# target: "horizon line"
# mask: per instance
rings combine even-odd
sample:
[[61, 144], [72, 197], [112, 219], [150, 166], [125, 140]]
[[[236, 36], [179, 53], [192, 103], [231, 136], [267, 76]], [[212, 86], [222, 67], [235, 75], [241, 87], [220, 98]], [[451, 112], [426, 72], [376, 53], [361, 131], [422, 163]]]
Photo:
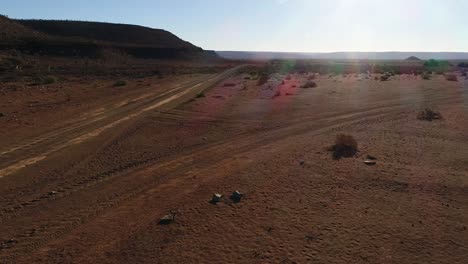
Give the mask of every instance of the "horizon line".
[[271, 51], [249, 50], [224, 50], [210, 49], [219, 52], [247, 52], [268, 53], [318, 53], [322, 54], [339, 53], [468, 53], [468, 51]]

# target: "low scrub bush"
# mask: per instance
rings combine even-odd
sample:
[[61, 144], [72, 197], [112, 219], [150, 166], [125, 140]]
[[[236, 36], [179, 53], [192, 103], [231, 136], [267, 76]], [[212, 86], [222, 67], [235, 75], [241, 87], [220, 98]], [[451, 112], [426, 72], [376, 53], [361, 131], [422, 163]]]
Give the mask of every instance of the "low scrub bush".
[[57, 82], [57, 78], [53, 76], [35, 76], [33, 79], [33, 84], [31, 85], [43, 85], [52, 84]]
[[422, 75], [422, 79], [426, 80], [430, 80], [431, 79], [431, 75], [429, 73], [425, 73]]
[[124, 81], [119, 80], [121, 81], [117, 81], [112, 85], [115, 87], [119, 87], [126, 86], [126, 82]]
[[388, 80], [390, 76], [385, 74], [381, 76], [380, 77], [380, 81], [387, 81]]
[[334, 159], [339, 159], [343, 157], [350, 157], [355, 156], [358, 150], [358, 145], [357, 141], [352, 137], [354, 136], [343, 134], [341, 134], [337, 135], [335, 140], [335, 144], [328, 149], [334, 153], [332, 154]]
[[445, 79], [448, 81], [458, 81], [458, 79], [456, 75], [454, 74], [445, 74]]
[[204, 92], [199, 92], [196, 96], [196, 98], [201, 98], [205, 97], [205, 96]]
[[257, 86], [261, 86], [267, 83], [269, 79], [269, 76], [267, 75], [261, 75], [258, 80], [257, 82]]
[[317, 87], [317, 84], [313, 81], [308, 81], [303, 85], [302, 84], [301, 88], [312, 88]]
[[427, 108], [426, 109], [418, 113], [417, 118], [417, 119], [427, 121], [431, 121], [435, 120], [442, 119], [442, 117], [440, 113]]

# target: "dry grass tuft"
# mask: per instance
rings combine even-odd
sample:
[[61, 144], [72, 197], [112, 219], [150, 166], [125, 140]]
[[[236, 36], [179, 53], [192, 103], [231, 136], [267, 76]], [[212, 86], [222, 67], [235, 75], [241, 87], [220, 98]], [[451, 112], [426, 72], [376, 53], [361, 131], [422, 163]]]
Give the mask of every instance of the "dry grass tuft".
[[269, 79], [269, 76], [267, 75], [261, 75], [258, 80], [257, 82], [257, 86], [261, 86], [267, 83]]
[[456, 75], [454, 74], [445, 74], [445, 77], [447, 81], [456, 81], [454, 82], [458, 81], [458, 79]]
[[333, 158], [335, 159], [339, 159], [343, 157], [350, 157], [355, 156], [358, 150], [358, 145], [357, 141], [352, 137], [354, 136], [344, 134], [341, 134], [337, 135], [335, 140], [335, 144], [328, 149], [333, 152]]
[[302, 84], [301, 88], [312, 88], [317, 87], [317, 84], [313, 81], [308, 81], [303, 85]]
[[442, 119], [442, 117], [440, 113], [427, 108], [426, 109], [418, 113], [417, 118], [420, 120], [431, 121], [435, 120]]
[[430, 74], [426, 72], [427, 73], [422, 74], [422, 79], [426, 80], [430, 80], [431, 78], [431, 74]]

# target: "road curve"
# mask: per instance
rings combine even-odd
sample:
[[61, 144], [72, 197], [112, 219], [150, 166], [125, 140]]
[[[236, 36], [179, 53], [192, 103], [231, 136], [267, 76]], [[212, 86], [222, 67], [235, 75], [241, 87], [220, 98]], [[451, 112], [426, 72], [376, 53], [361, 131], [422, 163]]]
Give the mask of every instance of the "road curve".
[[90, 117], [84, 119], [80, 119], [66, 127], [29, 140], [27, 141], [0, 151], [0, 178], [10, 175], [25, 167], [38, 162], [44, 159], [49, 155], [68, 146], [75, 145], [97, 136], [106, 131], [122, 123], [138, 117], [151, 110], [160, 108], [169, 109], [193, 97], [198, 93], [229, 77], [244, 66], [241, 65], [223, 72], [219, 74], [203, 80], [199, 80], [175, 86], [168, 91], [142, 100], [137, 102], [127, 104], [117, 109], [113, 109], [107, 112], [102, 112]]

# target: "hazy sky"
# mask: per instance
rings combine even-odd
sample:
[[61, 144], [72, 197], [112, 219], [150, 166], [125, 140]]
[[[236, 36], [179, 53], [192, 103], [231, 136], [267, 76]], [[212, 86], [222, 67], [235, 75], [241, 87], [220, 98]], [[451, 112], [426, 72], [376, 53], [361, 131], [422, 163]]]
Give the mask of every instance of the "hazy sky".
[[85, 20], [136, 24], [169, 30], [183, 39], [205, 49], [224, 50], [325, 52], [330, 51], [468, 51], [468, 0], [282, 0], [135, 0], [131, 1], [117, 0], [0, 0], [0, 12], [13, 18], [31, 18]]

